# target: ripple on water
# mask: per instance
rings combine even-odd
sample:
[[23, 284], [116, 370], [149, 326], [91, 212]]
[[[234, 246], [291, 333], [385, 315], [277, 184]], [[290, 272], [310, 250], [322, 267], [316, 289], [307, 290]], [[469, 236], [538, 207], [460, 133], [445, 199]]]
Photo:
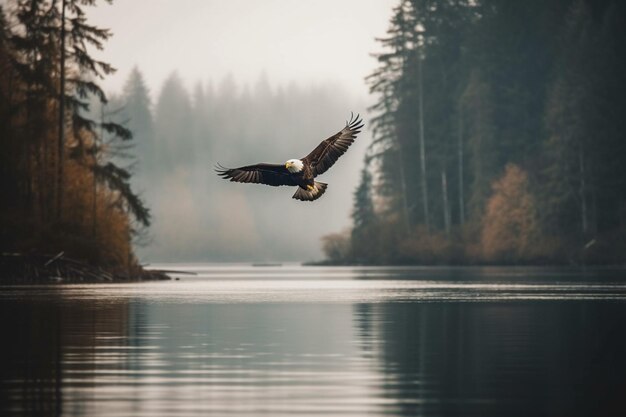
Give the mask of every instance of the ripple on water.
[[626, 415], [623, 399], [626, 337], [622, 329], [626, 316], [626, 288], [615, 271], [591, 272], [519, 269], [449, 268], [254, 268], [238, 266], [180, 266], [181, 270], [198, 272], [198, 276], [181, 275], [180, 281], [133, 284], [74, 285], [0, 288], [0, 324], [3, 329], [0, 375], [0, 415], [140, 416], [280, 416], [307, 415], [376, 416]]

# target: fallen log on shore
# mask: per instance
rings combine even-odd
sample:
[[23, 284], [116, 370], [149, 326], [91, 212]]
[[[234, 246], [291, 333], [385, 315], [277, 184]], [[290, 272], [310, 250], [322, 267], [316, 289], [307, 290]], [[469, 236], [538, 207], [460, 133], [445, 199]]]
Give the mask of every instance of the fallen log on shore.
[[163, 271], [157, 270], [147, 270], [139, 266], [127, 268], [95, 266], [85, 262], [65, 256], [63, 252], [54, 255], [9, 253], [0, 253], [0, 284], [31, 284], [54, 283], [96, 283], [119, 282], [132, 282], [156, 280], [168, 280], [172, 279]]

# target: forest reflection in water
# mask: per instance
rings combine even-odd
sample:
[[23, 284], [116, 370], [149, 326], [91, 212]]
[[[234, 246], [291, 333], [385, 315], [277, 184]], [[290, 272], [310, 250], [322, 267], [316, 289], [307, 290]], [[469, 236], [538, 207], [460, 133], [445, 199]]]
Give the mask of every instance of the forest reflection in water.
[[613, 273], [603, 276], [605, 283], [588, 283], [564, 273], [558, 285], [536, 280], [539, 275], [510, 278], [511, 269], [499, 274], [475, 273], [465, 281], [413, 279], [429, 272], [373, 269], [359, 272], [351, 269], [297, 268], [288, 269], [189, 267], [201, 273], [199, 277], [178, 282], [95, 286], [4, 287], [0, 289], [0, 321], [3, 331], [0, 372], [0, 415], [232, 415], [236, 416], [269, 415], [481, 415], [626, 415], [624, 372], [626, 368], [626, 290]]

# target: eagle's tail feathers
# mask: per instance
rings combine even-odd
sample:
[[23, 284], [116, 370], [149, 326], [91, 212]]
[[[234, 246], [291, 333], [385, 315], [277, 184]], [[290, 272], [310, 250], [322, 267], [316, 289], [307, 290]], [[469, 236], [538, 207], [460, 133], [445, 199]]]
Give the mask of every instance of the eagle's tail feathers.
[[328, 184], [324, 183], [315, 181], [313, 187], [310, 191], [302, 188], [298, 187], [295, 193], [292, 198], [302, 201], [313, 201], [317, 199], [322, 196], [325, 192]]

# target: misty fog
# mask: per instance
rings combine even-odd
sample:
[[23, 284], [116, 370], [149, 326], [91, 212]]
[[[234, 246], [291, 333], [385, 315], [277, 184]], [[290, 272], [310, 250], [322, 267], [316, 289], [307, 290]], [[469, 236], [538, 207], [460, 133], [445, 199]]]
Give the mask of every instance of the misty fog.
[[367, 129], [359, 135], [355, 144], [320, 180], [329, 183], [327, 194], [314, 203], [297, 201], [291, 198], [295, 188], [233, 183], [219, 178], [213, 170], [217, 163], [231, 168], [260, 162], [281, 163], [292, 158], [303, 158], [323, 140], [342, 129], [351, 112], [364, 114], [367, 104], [356, 95], [331, 82], [316, 84], [290, 83], [273, 87], [263, 71], [251, 86], [238, 84], [231, 75], [215, 83], [197, 83], [189, 92], [179, 74], [172, 72], [157, 92], [150, 92], [139, 69], [133, 69], [120, 94], [113, 95], [103, 114], [129, 127], [134, 133], [134, 149], [127, 153], [141, 155], [140, 159], [126, 161], [135, 173], [134, 185], [152, 210], [153, 223], [146, 235], [138, 239], [138, 253], [142, 261], [160, 260], [213, 261], [251, 261], [262, 262], [318, 260], [322, 258], [320, 247], [320, 236], [349, 227], [352, 202], [365, 149], [370, 141]]
[[[137, 254], [143, 262], [159, 260], [198, 261], [304, 261], [321, 259], [320, 236], [350, 227], [353, 194], [370, 137], [366, 109], [371, 102], [364, 79], [377, 64], [370, 55], [376, 48], [376, 36], [384, 35], [393, 0], [365, 3], [351, 0], [342, 2], [273, 0], [264, 2], [230, 1], [177, 2], [136, 0], [116, 2], [114, 7], [99, 7], [88, 10], [91, 21], [111, 29], [114, 35], [98, 55], [116, 64], [118, 72], [101, 81], [111, 99], [107, 111], [125, 110], [111, 117], [135, 130], [135, 154], [142, 156], [134, 163], [128, 162], [135, 174], [134, 185], [151, 209], [154, 219], [147, 236], [137, 240]], [[320, 142], [341, 129], [352, 111], [363, 115], [366, 126], [351, 149], [320, 180], [329, 184], [327, 194], [312, 204], [292, 200], [293, 188], [229, 183], [218, 178], [212, 169], [217, 162], [229, 168], [260, 162], [280, 162], [305, 156]], [[149, 102], [139, 105], [149, 108], [151, 120], [147, 123], [141, 109], [129, 103], [129, 81], [137, 65]]]

